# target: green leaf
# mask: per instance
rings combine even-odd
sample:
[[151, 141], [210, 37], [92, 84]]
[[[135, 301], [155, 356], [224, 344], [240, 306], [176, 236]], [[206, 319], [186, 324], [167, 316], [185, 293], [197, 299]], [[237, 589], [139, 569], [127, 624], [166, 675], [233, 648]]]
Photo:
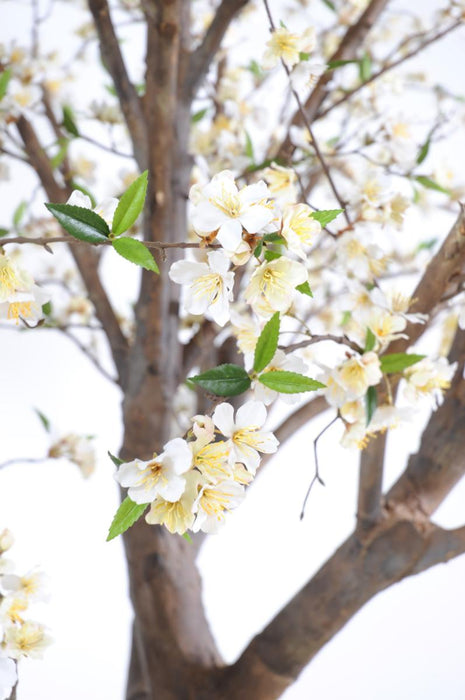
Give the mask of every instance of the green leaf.
[[450, 190], [441, 186], [430, 178], [422, 175], [415, 176], [416, 181], [420, 183], [423, 187], [449, 195], [450, 195]]
[[346, 60], [338, 60], [332, 61], [327, 64], [328, 66], [328, 70], [332, 70], [349, 64], [358, 64], [360, 60], [356, 59], [348, 59]]
[[69, 139], [60, 139], [59, 144], [59, 149], [55, 155], [50, 159], [50, 163], [53, 169], [55, 169], [61, 166], [67, 155], [68, 151], [69, 143]]
[[0, 228], [0, 238], [3, 237], [7, 236], [9, 233], [9, 229], [5, 228]]
[[274, 370], [269, 372], [265, 373], [258, 377], [259, 381], [266, 386], [271, 389], [281, 393], [291, 394], [309, 391], [314, 391], [327, 386], [318, 381], [297, 373], [283, 370]]
[[235, 396], [244, 392], [250, 388], [251, 382], [250, 378], [246, 371], [240, 366], [232, 364], [223, 364], [198, 375], [189, 378], [191, 382], [195, 383], [207, 392], [220, 396]]
[[308, 281], [296, 286], [295, 289], [301, 293], [313, 298], [313, 294]]
[[50, 316], [52, 312], [52, 305], [50, 301], [49, 301], [42, 305], [42, 311], [45, 316]]
[[146, 170], [133, 182], [121, 197], [113, 218], [112, 225], [112, 231], [117, 237], [128, 230], [134, 223], [143, 209], [146, 194], [148, 177], [148, 171]]
[[49, 420], [39, 409], [35, 408], [34, 409], [34, 410], [46, 432], [50, 433], [51, 429], [51, 425]]
[[46, 203], [45, 205], [66, 231], [76, 239], [96, 244], [107, 242], [110, 231], [108, 225], [98, 214], [89, 209], [66, 204], [58, 204]]
[[111, 241], [114, 248], [119, 255], [133, 263], [142, 267], [147, 270], [152, 271], [159, 274], [159, 268], [151, 252], [141, 241], [127, 237], [120, 237]]
[[70, 135], [77, 137], [79, 137], [79, 131], [75, 121], [75, 117], [74, 113], [72, 109], [69, 105], [64, 105], [62, 109], [63, 121], [63, 126]]
[[321, 227], [324, 228], [340, 214], [345, 210], [342, 209], [336, 209], [332, 210], [323, 210], [312, 212], [311, 217], [320, 223]]
[[0, 75], [0, 101], [5, 97], [12, 74], [11, 69], [5, 69]]
[[418, 252], [422, 250], [429, 250], [433, 248], [439, 240], [436, 238], [433, 238], [426, 240], [419, 243], [415, 251], [416, 252]]
[[284, 244], [286, 243], [285, 239], [280, 236], [278, 232], [272, 232], [274, 233], [269, 233], [264, 235], [263, 240], [268, 243], [275, 243]]
[[431, 143], [430, 137], [428, 137], [428, 138], [425, 142], [421, 147], [418, 154], [416, 161], [417, 164], [421, 164], [426, 158], [428, 154]]
[[282, 254], [276, 251], [271, 250], [267, 249], [264, 253], [264, 257], [267, 262], [270, 262], [279, 258], [282, 257]]
[[251, 161], [253, 165], [255, 162], [254, 151], [252, 141], [250, 136], [248, 132], [246, 130], [245, 132], [246, 143], [245, 150], [245, 154]]
[[345, 310], [343, 313], [341, 321], [341, 326], [344, 326], [348, 324], [351, 319], [352, 314], [350, 310]]
[[372, 63], [370, 55], [366, 51], [363, 56], [359, 62], [359, 77], [361, 82], [364, 83], [370, 79], [372, 72]]
[[248, 65], [247, 68], [256, 78], [261, 78], [263, 74], [263, 72], [260, 66], [256, 60], [252, 59]]
[[280, 316], [279, 312], [276, 312], [265, 325], [259, 337], [255, 348], [253, 370], [260, 373], [269, 363], [272, 359], [276, 351], [278, 344], [280, 325]]
[[115, 456], [109, 451], [106, 452], [114, 464], [117, 468], [122, 464], [123, 464], [123, 460], [122, 460]]
[[13, 214], [13, 224], [16, 229], [20, 224], [23, 219], [27, 209], [27, 201], [21, 201], [20, 203], [15, 210]]
[[381, 369], [382, 373], [388, 374], [400, 372], [424, 359], [425, 355], [401, 353], [393, 353], [380, 357]]
[[192, 544], [192, 539], [188, 533], [186, 532], [181, 536], [190, 544]]
[[301, 51], [300, 53], [299, 51], [299, 60], [302, 61], [308, 61], [310, 57], [310, 53]]
[[364, 352], [369, 352], [373, 350], [375, 346], [376, 342], [376, 337], [369, 327], [367, 327], [366, 332], [365, 345]]
[[203, 118], [207, 113], [209, 109], [207, 106], [206, 108], [205, 108], [194, 113], [191, 117], [191, 123], [196, 123], [202, 120]]
[[263, 239], [260, 239], [254, 250], [254, 256], [257, 258], [259, 258], [262, 252], [263, 246]]
[[377, 392], [375, 386], [370, 386], [367, 391], [365, 397], [366, 421], [366, 425], [368, 426], [372, 418], [377, 406]]
[[136, 504], [128, 497], [126, 497], [119, 507], [112, 521], [106, 541], [109, 541], [113, 539], [117, 536], [123, 533], [136, 522], [147, 508], [149, 504]]
[[336, 7], [334, 3], [330, 0], [322, 0], [323, 3], [330, 9], [334, 12], [336, 12]]

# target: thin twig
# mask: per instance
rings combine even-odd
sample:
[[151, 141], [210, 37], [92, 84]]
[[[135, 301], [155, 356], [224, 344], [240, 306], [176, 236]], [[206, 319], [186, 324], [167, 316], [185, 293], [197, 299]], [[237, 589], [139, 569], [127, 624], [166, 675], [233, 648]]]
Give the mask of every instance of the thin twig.
[[43, 463], [49, 459], [48, 455], [40, 458], [32, 458], [27, 457], [21, 458], [19, 457], [10, 459], [0, 464], [0, 470], [5, 468], [14, 464], [37, 463]]
[[[303, 122], [308, 132], [317, 158], [320, 163], [326, 177], [335, 197], [344, 213], [345, 218], [348, 226], [352, 226], [350, 218], [346, 210], [346, 204], [340, 195], [338, 191], [332, 176], [322, 153], [315, 138], [312, 128], [305, 112], [304, 107], [297, 92], [292, 85], [291, 76], [291, 72], [282, 58], [281, 61], [289, 81], [290, 89], [295, 99]], [[269, 7], [268, 0], [263, 0], [265, 9], [269, 20], [271, 32], [274, 32], [276, 28]]]
[[[32, 238], [21, 236], [0, 239], [0, 247], [9, 244], [24, 244], [28, 243], [43, 246], [45, 247], [50, 244], [55, 243], [77, 244], [97, 246], [108, 246], [112, 245], [112, 240], [108, 239], [100, 242], [98, 244], [94, 244], [79, 240], [69, 236], [44, 237]], [[205, 244], [201, 242], [197, 243], [190, 242], [168, 243], [156, 241], [139, 241], [148, 248], [159, 249], [198, 249], [202, 248], [217, 249], [221, 247], [220, 244]]]
[[357, 353], [363, 353], [363, 349], [356, 343], [352, 341], [346, 336], [339, 336], [331, 334], [322, 334], [320, 335], [312, 335], [312, 337], [285, 347], [283, 346], [284, 349], [290, 352], [296, 350], [307, 347], [313, 344], [325, 341], [331, 341], [345, 345]]
[[319, 469], [318, 452], [318, 442], [323, 435], [339, 418], [339, 414], [337, 414], [320, 432], [314, 440], [313, 445], [315, 468], [315, 472], [309, 486], [302, 506], [302, 510], [300, 516], [301, 521], [305, 514], [305, 508], [313, 486], [317, 481], [322, 485], [325, 486], [325, 484], [320, 475]]

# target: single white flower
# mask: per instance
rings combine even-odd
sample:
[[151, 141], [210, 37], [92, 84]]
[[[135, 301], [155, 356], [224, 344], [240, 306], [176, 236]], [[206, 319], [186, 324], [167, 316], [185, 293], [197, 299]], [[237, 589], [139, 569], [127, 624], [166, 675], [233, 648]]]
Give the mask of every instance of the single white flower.
[[223, 403], [217, 406], [213, 414], [213, 421], [225, 437], [229, 438], [231, 446], [231, 459], [233, 463], [242, 462], [251, 473], [255, 474], [260, 462], [260, 453], [272, 453], [276, 452], [279, 444], [273, 433], [260, 430], [266, 421], [267, 413], [263, 403], [256, 401], [249, 401], [238, 409], [234, 421], [234, 408], [228, 403]]
[[436, 406], [442, 395], [449, 387], [457, 366], [457, 363], [450, 364], [446, 358], [442, 357], [436, 360], [425, 358], [404, 371], [403, 375], [406, 381], [404, 392], [407, 399], [414, 403], [419, 399], [423, 397], [429, 397]]
[[270, 193], [276, 198], [288, 203], [295, 203], [297, 196], [296, 182], [297, 178], [296, 174], [293, 169], [284, 167], [272, 162], [271, 166], [264, 170], [264, 177], [268, 184]]
[[234, 273], [229, 271], [230, 262], [222, 251], [214, 251], [207, 254], [208, 263], [197, 262], [185, 260], [175, 262], [170, 268], [169, 275], [174, 282], [184, 285], [184, 306], [189, 313], [196, 315], [204, 314], [223, 327], [229, 319], [229, 304], [233, 297], [232, 289], [234, 282]]
[[356, 355], [349, 359], [340, 366], [337, 371], [337, 380], [340, 386], [346, 391], [346, 401], [352, 401], [362, 397], [366, 392], [369, 387], [377, 384], [382, 380], [382, 375], [379, 358], [375, 352], [367, 352], [360, 356]]
[[202, 236], [207, 236], [216, 232], [216, 237], [226, 251], [233, 253], [239, 253], [244, 246], [242, 235], [243, 229], [250, 234], [257, 234], [275, 217], [274, 208], [268, 201], [270, 195], [266, 183], [262, 181], [245, 187], [239, 190], [230, 171], [222, 171], [213, 177], [210, 183], [204, 187], [200, 198], [197, 188], [193, 199], [195, 204], [191, 219], [195, 231]]
[[401, 332], [406, 328], [407, 322], [405, 315], [394, 314], [381, 308], [373, 308], [372, 312], [368, 316], [366, 322], [367, 327], [372, 331], [379, 343], [380, 349], [385, 347], [398, 338], [407, 338], [408, 336]]
[[270, 40], [266, 44], [267, 48], [262, 59], [262, 64], [265, 69], [273, 68], [281, 58], [290, 69], [299, 62], [301, 53], [310, 53], [314, 49], [316, 41], [315, 31], [313, 27], [307, 29], [301, 34], [291, 33], [286, 27], [279, 27], [272, 32]]
[[311, 217], [312, 210], [307, 204], [297, 204], [285, 208], [283, 216], [281, 234], [286, 241], [288, 248], [298, 256], [303, 259], [307, 257], [303, 246], [309, 246], [313, 242], [313, 238], [322, 231], [320, 223]]
[[235, 508], [241, 503], [244, 497], [244, 487], [235, 481], [231, 480], [227, 480], [216, 484], [211, 484], [207, 483], [203, 485], [193, 505], [193, 511], [196, 515], [196, 519], [191, 529], [195, 532], [201, 531], [211, 534], [216, 534], [224, 522], [226, 512]]
[[30, 621], [28, 621], [16, 626], [11, 626], [6, 631], [5, 638], [6, 646], [5, 648], [7, 655], [14, 659], [18, 659], [22, 657], [42, 658], [43, 651], [52, 641], [45, 628], [42, 624]]
[[49, 599], [48, 582], [48, 578], [43, 572], [37, 571], [32, 571], [22, 576], [11, 574], [4, 575], [1, 579], [1, 588], [7, 592], [13, 593], [19, 596], [23, 596], [27, 599], [39, 601], [45, 601]]
[[196, 440], [189, 443], [193, 456], [193, 465], [209, 482], [214, 483], [225, 480], [231, 477], [231, 471], [230, 458], [231, 448], [229, 442], [222, 440], [216, 442], [212, 442], [208, 434], [198, 436]]
[[149, 462], [136, 459], [130, 462], [121, 464], [115, 476], [116, 480], [124, 487], [129, 487], [128, 492], [129, 498], [136, 503], [140, 504], [152, 502], [158, 495], [170, 502], [178, 501], [185, 489], [186, 480], [183, 475], [191, 468], [192, 460], [192, 453], [187, 443], [181, 438], [176, 438], [165, 444], [163, 451], [160, 455], [155, 455]]
[[263, 262], [254, 272], [245, 291], [245, 299], [253, 308], [264, 299], [273, 311], [286, 312], [292, 304], [295, 287], [308, 281], [308, 274], [306, 269], [302, 264], [284, 257], [268, 262]]
[[43, 316], [42, 306], [50, 300], [50, 295], [35, 284], [31, 276], [26, 271], [22, 270], [7, 256], [0, 256], [0, 317], [19, 323], [20, 319], [30, 323], [37, 323]]

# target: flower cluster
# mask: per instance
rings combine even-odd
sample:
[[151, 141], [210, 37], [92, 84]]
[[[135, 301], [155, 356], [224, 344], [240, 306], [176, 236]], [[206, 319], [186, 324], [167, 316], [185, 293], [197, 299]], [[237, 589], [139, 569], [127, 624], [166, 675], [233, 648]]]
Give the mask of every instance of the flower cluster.
[[249, 401], [239, 408], [235, 417], [233, 407], [228, 403], [222, 403], [217, 406], [212, 416], [198, 415], [193, 418], [193, 424], [187, 439], [175, 438], [166, 443], [162, 453], [147, 461], [137, 459], [120, 465], [115, 477], [122, 486], [128, 487], [128, 497], [137, 504], [150, 504], [150, 509], [146, 516], [146, 521], [151, 524], [164, 524], [171, 533], [183, 534], [188, 530], [215, 533], [223, 523], [227, 512], [235, 508], [243, 500], [245, 487], [254, 479], [262, 454], [271, 454], [277, 450], [278, 442], [272, 433], [262, 430], [266, 417], [266, 408], [261, 402]]
[[50, 643], [51, 639], [45, 627], [40, 623], [25, 618], [31, 603], [46, 599], [46, 582], [43, 574], [35, 570], [21, 577], [13, 573], [14, 564], [3, 556], [13, 544], [13, 538], [9, 530], [2, 530], [0, 534], [0, 699], [4, 700], [9, 697], [12, 689], [17, 681], [16, 663], [23, 658], [41, 658], [43, 651]]

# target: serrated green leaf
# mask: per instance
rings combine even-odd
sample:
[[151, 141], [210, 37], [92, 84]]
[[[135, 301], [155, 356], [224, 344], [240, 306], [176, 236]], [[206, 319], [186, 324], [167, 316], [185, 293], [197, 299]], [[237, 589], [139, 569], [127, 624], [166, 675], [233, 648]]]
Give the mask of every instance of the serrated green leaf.
[[11, 69], [7, 68], [0, 75], [0, 101], [5, 97], [12, 74]]
[[301, 293], [313, 298], [313, 294], [308, 281], [296, 286], [295, 289]]
[[320, 223], [321, 227], [324, 228], [340, 214], [345, 210], [342, 209], [336, 209], [332, 210], [323, 210], [312, 212], [311, 217]]
[[86, 242], [97, 244], [108, 241], [108, 237], [110, 232], [108, 225], [98, 214], [89, 209], [66, 204], [59, 204], [45, 203], [47, 208], [59, 222], [64, 229], [73, 237]]
[[246, 130], [245, 132], [245, 140], [246, 138], [245, 153], [246, 155], [251, 161], [253, 165], [255, 162], [253, 143], [249, 134]]
[[372, 72], [372, 61], [370, 56], [366, 51], [363, 56], [359, 62], [359, 78], [362, 83], [368, 81], [371, 76]]
[[74, 113], [72, 109], [69, 105], [64, 105], [62, 109], [63, 121], [63, 126], [68, 133], [76, 137], [79, 137], [79, 131], [75, 121], [75, 117]]
[[13, 214], [13, 225], [16, 229], [18, 227], [23, 219], [27, 209], [27, 201], [21, 201], [19, 205], [16, 208]]
[[381, 371], [386, 374], [388, 374], [400, 372], [424, 359], [425, 355], [402, 353], [393, 353], [380, 357]]
[[428, 154], [431, 142], [429, 136], [428, 138], [425, 142], [421, 147], [418, 154], [416, 161], [417, 164], [421, 164], [426, 158]]
[[377, 392], [375, 386], [370, 386], [367, 391], [365, 397], [366, 422], [367, 427], [368, 426], [372, 418], [377, 406]]
[[139, 519], [147, 508], [149, 504], [136, 504], [128, 497], [126, 497], [119, 507], [112, 521], [106, 541], [110, 541], [127, 530]]
[[267, 262], [270, 262], [279, 258], [282, 257], [282, 254], [276, 251], [271, 250], [267, 249], [264, 253], [264, 257]]
[[443, 193], [449, 195], [451, 194], [449, 189], [443, 187], [427, 176], [419, 175], [415, 177], [415, 180], [427, 189], [429, 189]]
[[232, 364], [223, 364], [198, 375], [189, 378], [190, 381], [199, 386], [207, 392], [220, 396], [236, 396], [246, 391], [250, 388], [251, 382], [249, 375], [242, 367]]
[[366, 332], [365, 345], [364, 352], [369, 352], [373, 350], [375, 346], [376, 342], [376, 337], [369, 327], [367, 327]]
[[191, 117], [191, 123], [196, 123], [202, 120], [203, 118], [207, 113], [209, 109], [207, 106], [206, 108], [205, 108], [194, 113]]
[[280, 316], [279, 312], [276, 312], [265, 325], [259, 337], [255, 348], [253, 370], [260, 373], [269, 363], [272, 359], [276, 351], [278, 344], [280, 325]]
[[117, 468], [122, 464], [123, 464], [123, 460], [122, 460], [114, 455], [109, 451], [106, 452], [114, 464]]
[[259, 258], [261, 254], [263, 247], [263, 239], [260, 239], [254, 250], [254, 256], [257, 258]]
[[112, 231], [117, 237], [129, 229], [134, 223], [142, 211], [144, 204], [146, 194], [148, 178], [148, 171], [146, 170], [133, 182], [122, 196], [113, 217], [112, 226]]
[[120, 256], [133, 263], [142, 267], [147, 270], [152, 271], [159, 274], [159, 268], [151, 252], [141, 241], [127, 237], [120, 237], [112, 240], [113, 247]]
[[263, 374], [257, 378], [260, 382], [269, 388], [280, 393], [292, 394], [316, 390], [327, 386], [318, 381], [297, 373], [283, 370], [274, 370]]
[[51, 425], [49, 420], [39, 409], [35, 408], [34, 409], [34, 410], [46, 432], [50, 433], [51, 429]]

